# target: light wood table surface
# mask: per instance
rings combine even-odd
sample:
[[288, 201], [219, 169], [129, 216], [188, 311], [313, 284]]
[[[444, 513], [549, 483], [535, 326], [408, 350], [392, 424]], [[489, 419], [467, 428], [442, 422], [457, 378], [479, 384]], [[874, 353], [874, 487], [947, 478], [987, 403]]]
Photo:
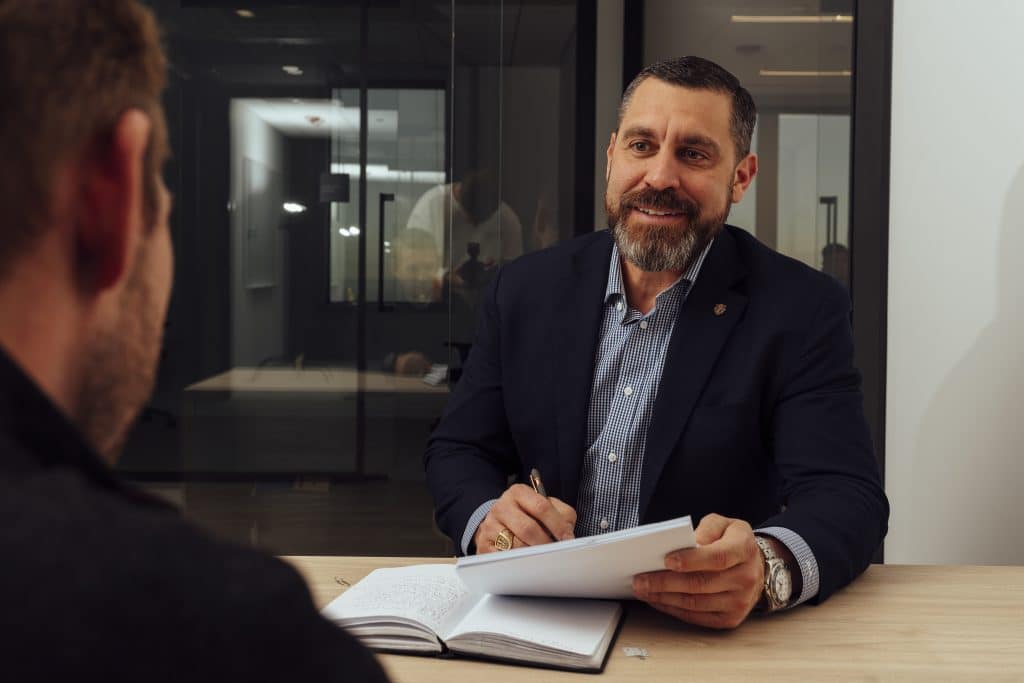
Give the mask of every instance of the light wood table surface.
[[404, 376], [378, 371], [363, 371], [360, 384], [360, 373], [356, 369], [337, 367], [309, 368], [299, 369], [283, 367], [236, 367], [224, 372], [187, 386], [185, 392], [226, 392], [297, 393], [353, 393], [360, 389], [373, 393], [433, 394], [445, 395], [449, 392], [446, 384], [436, 386], [428, 384], [418, 377]]
[[[791, 683], [834, 681], [920, 680], [925, 681], [1024, 681], [1024, 567], [872, 565], [858, 580], [819, 606], [802, 606], [786, 613], [754, 617], [732, 632], [710, 631], [676, 622], [639, 603], [629, 603], [626, 620], [614, 644], [603, 678], [610, 681], [787, 681]], [[526, 668], [480, 661], [381, 654], [380, 658], [395, 683], [477, 683], [571, 681], [586, 681], [586, 674]], [[317, 606], [321, 608], [345, 589], [341, 581], [354, 583], [375, 568], [451, 560], [432, 558], [314, 557], [286, 557], [306, 578]], [[646, 648], [648, 658], [626, 657], [624, 647]]]

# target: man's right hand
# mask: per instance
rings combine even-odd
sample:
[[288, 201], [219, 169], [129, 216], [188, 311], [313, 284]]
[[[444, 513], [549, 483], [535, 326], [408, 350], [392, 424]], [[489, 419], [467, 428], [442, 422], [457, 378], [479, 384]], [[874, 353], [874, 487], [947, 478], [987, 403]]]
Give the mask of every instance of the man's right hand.
[[555, 540], [569, 540], [573, 538], [577, 514], [573, 508], [557, 498], [543, 496], [524, 484], [514, 484], [497, 501], [479, 526], [473, 538], [477, 554], [497, 551], [494, 541], [503, 529], [509, 529], [514, 536], [513, 548], [549, 543]]

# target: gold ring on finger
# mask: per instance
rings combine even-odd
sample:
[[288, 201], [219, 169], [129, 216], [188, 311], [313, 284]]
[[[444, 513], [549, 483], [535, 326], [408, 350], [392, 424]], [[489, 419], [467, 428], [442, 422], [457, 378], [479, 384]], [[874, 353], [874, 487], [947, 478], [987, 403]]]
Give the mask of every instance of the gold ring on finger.
[[496, 549], [500, 551], [510, 550], [513, 546], [515, 538], [514, 534], [507, 528], [503, 528], [497, 535], [493, 542]]

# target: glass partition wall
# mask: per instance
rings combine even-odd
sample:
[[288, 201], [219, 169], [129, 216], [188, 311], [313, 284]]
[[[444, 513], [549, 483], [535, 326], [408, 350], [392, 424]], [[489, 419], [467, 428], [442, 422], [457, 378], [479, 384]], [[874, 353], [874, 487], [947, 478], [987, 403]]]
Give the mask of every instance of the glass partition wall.
[[156, 393], [133, 432], [118, 467], [125, 475], [182, 506], [186, 514], [221, 536], [286, 554], [446, 555], [454, 550], [435, 529], [422, 469], [422, 451], [470, 346], [479, 295], [500, 264], [574, 234], [577, 3], [557, 0], [454, 2], [423, 1], [258, 3], [250, 8], [213, 0], [150, 0], [163, 25], [172, 66], [166, 104], [174, 156], [166, 180], [176, 199], [172, 222], [176, 275]]

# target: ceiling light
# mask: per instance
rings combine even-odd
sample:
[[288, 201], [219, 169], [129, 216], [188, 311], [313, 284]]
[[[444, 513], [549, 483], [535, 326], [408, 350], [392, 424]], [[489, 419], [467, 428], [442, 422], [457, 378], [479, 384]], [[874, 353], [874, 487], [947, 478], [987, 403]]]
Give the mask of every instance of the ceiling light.
[[293, 65], [285, 65], [281, 67], [283, 71], [291, 75], [296, 76], [304, 74], [302, 70], [299, 66]]
[[284, 211], [293, 214], [301, 213], [306, 211], [307, 207], [299, 203], [293, 202], [284, 202], [283, 207]]
[[828, 15], [731, 15], [731, 22], [736, 23], [779, 24], [853, 24], [853, 15], [831, 14]]
[[342, 236], [347, 238], [350, 234], [349, 230], [345, 228], [342, 227], [338, 229], [338, 233]]
[[234, 11], [238, 17], [249, 19], [255, 16], [254, 12], [248, 9], [238, 9]]
[[809, 70], [804, 71], [796, 70], [773, 70], [761, 69], [758, 75], [766, 77], [852, 77], [852, 70], [821, 71]]
[[360, 231], [358, 227], [354, 226], [350, 226], [349, 231], [350, 235], [351, 235], [355, 236], [360, 234]]

